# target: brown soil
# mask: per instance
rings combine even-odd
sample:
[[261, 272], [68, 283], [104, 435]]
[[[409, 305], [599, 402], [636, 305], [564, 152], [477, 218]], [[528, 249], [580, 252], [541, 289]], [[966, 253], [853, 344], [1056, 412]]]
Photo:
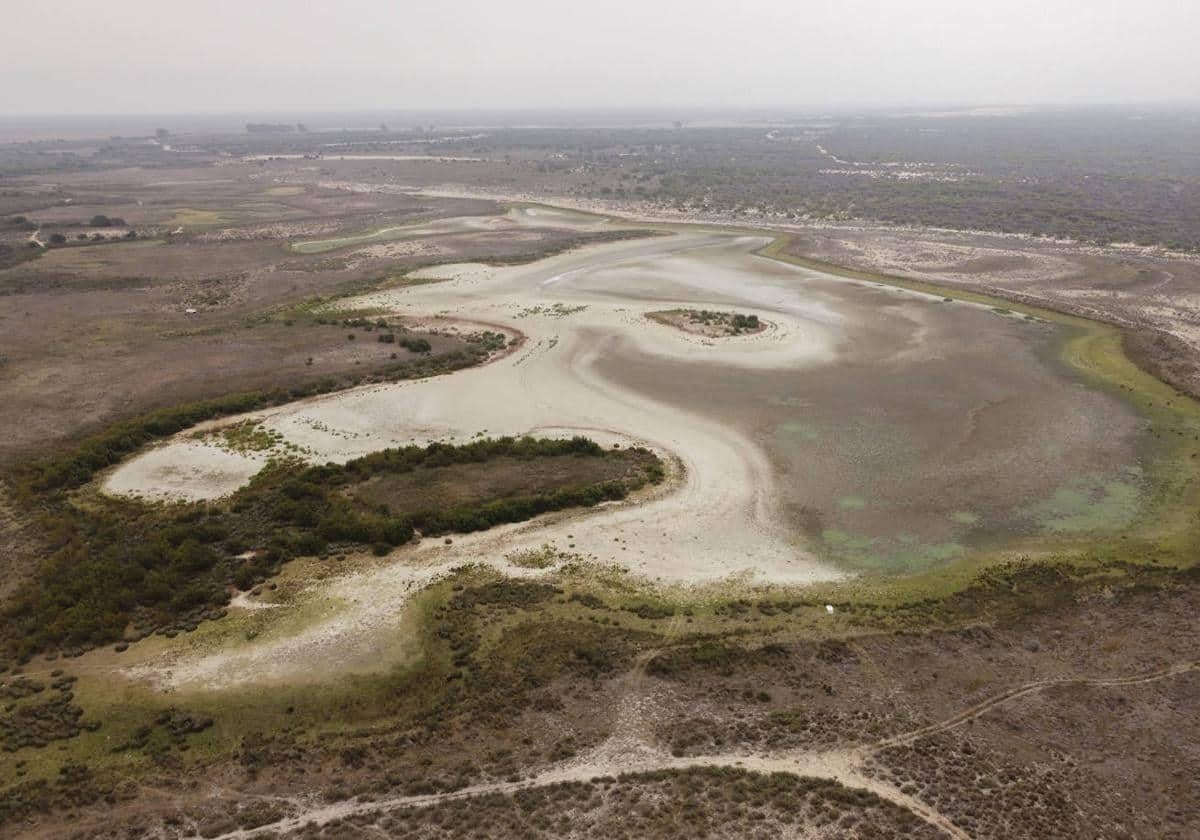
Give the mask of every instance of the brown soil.
[[1194, 396], [1200, 396], [1200, 260], [1188, 255], [1168, 255], [1148, 249], [1099, 248], [993, 234], [850, 227], [800, 231], [794, 234], [788, 253], [835, 264], [975, 291], [1115, 324], [1127, 329], [1129, 349], [1136, 361], [1171, 385]]
[[[404, 253], [303, 255], [287, 251], [287, 242], [411, 222], [496, 212], [497, 204], [469, 199], [422, 199], [390, 194], [365, 194], [312, 187], [297, 195], [263, 197], [267, 184], [228, 179], [220, 170], [129, 170], [66, 175], [57, 190], [59, 206], [28, 213], [39, 219], [83, 220], [98, 212], [123, 217], [140, 233], [139, 241], [65, 246], [0, 271], [0, 386], [8, 398], [0, 402], [0, 424], [7, 432], [0, 444], [0, 464], [154, 408], [245, 390], [295, 383], [299, 378], [343, 373], [371, 363], [376, 351], [347, 352], [334, 332], [326, 336], [264, 320], [262, 315], [318, 296], [327, 297], [391, 282], [407, 269], [442, 260], [523, 260], [579, 244], [591, 234], [555, 229], [523, 230], [520, 237], [489, 233], [453, 233], [428, 238], [429, 248]], [[235, 221], [180, 227], [170, 220], [180, 208], [223, 213]], [[313, 370], [304, 364], [313, 355]]]
[[372, 478], [353, 489], [352, 494], [368, 504], [384, 506], [396, 514], [407, 515], [538, 493], [550, 493], [563, 488], [578, 487], [631, 478], [650, 462], [652, 456], [644, 452], [622, 451], [609, 453], [603, 457], [579, 456], [546, 457], [529, 460], [506, 457], [493, 459], [482, 464], [457, 464], [384, 475]]

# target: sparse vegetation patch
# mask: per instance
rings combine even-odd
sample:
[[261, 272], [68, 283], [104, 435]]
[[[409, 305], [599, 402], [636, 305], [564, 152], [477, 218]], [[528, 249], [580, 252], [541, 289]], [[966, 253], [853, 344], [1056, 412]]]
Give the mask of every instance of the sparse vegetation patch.
[[767, 324], [754, 314], [691, 309], [676, 309], [648, 313], [647, 318], [687, 332], [708, 337], [734, 336], [761, 332], [767, 329]]

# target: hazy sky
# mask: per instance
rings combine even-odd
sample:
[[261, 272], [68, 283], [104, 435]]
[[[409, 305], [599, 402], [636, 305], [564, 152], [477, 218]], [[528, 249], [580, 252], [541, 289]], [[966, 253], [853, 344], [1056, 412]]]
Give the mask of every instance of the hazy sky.
[[7, 82], [0, 90], [0, 115], [44, 114], [509, 107], [951, 104], [1200, 101], [1200, 0], [594, 0], [403, 0], [207, 0], [203, 2], [58, 0], [11, 9], [0, 45]]

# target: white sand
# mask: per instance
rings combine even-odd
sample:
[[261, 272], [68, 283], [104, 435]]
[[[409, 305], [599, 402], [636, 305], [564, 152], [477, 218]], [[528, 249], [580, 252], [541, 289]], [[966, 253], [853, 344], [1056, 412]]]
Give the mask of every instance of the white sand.
[[118, 468], [102, 484], [107, 493], [157, 500], [180, 501], [200, 501], [225, 495], [230, 487], [238, 487], [246, 483], [266, 462], [261, 455], [234, 453], [215, 445], [179, 437], [165, 446], [151, 448]]

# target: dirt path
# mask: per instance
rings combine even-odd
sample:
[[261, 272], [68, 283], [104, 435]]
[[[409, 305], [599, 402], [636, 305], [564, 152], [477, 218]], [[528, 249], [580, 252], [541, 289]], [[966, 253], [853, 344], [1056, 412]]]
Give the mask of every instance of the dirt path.
[[1144, 684], [1200, 670], [1200, 660], [1174, 664], [1142, 674], [1115, 678], [1059, 678], [1036, 681], [1012, 688], [978, 703], [942, 721], [878, 742], [871, 747], [871, 752], [877, 752], [889, 747], [909, 745], [925, 737], [954, 729], [989, 712], [993, 709], [1031, 694], [1050, 688], [1062, 686], [1115, 687]]
[[1146, 684], [1200, 670], [1200, 660], [1178, 663], [1141, 674], [1109, 678], [1068, 678], [1041, 680], [1015, 686], [936, 723], [858, 748], [824, 751], [793, 750], [770, 753], [731, 752], [698, 756], [675, 757], [655, 745], [648, 724], [652, 719], [653, 696], [646, 692], [644, 667], [655, 652], [644, 653], [624, 678], [613, 734], [592, 751], [521, 781], [480, 784], [449, 793], [394, 797], [368, 802], [349, 801], [308, 808], [297, 815], [269, 825], [222, 835], [224, 840], [254, 837], [264, 832], [290, 832], [310, 823], [323, 824], [352, 816], [431, 805], [489, 794], [504, 794], [557, 783], [588, 781], [599, 777], [658, 770], [682, 770], [705, 767], [734, 767], [757, 773], [789, 773], [806, 777], [829, 779], [852, 788], [864, 789], [912, 813], [955, 840], [969, 840], [971, 836], [930, 805], [865, 772], [869, 757], [889, 747], [910, 744], [927, 736], [954, 729], [1001, 706], [1049, 688], [1065, 685], [1111, 687]]

